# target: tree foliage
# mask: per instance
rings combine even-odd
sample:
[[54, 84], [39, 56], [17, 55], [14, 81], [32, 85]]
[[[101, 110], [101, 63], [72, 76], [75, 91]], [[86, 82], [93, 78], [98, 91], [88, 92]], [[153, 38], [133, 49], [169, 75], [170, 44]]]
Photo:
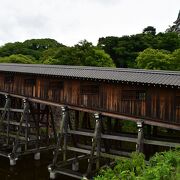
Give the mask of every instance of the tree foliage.
[[103, 38], [99, 38], [98, 45], [100, 47], [107, 53], [110, 55], [114, 62], [117, 68], [118, 67], [136, 67], [136, 63], [135, 60], [140, 52], [146, 50], [144, 49], [151, 48], [161, 50], [166, 50], [172, 52], [177, 49], [180, 48], [180, 35], [179, 37], [177, 33], [173, 32], [161, 33], [155, 34], [149, 31], [154, 29], [149, 27], [144, 29], [144, 33], [132, 35], [131, 36], [113, 37], [112, 36]]
[[55, 50], [54, 51], [51, 49], [45, 52], [45, 57], [47, 57], [42, 59], [42, 60], [44, 64], [56, 64], [63, 65], [61, 64], [68, 65], [74, 65], [93, 66], [105, 66], [114, 67], [113, 61], [112, 60], [108, 54], [107, 54], [102, 50], [95, 47], [90, 43], [86, 41], [83, 41], [73, 47], [62, 47]]
[[180, 48], [178, 49], [177, 49], [172, 53], [172, 57], [171, 64], [172, 70], [176, 70], [180, 71]]
[[64, 45], [60, 44], [56, 41], [52, 39], [30, 39], [32, 40], [27, 40], [23, 42], [8, 43], [1, 47], [0, 48], [0, 57], [5, 57], [10, 56], [14, 54], [18, 54], [27, 55], [31, 56], [38, 61], [42, 55], [44, 51], [50, 48], [60, 47]]
[[161, 50], [159, 50], [148, 48], [146, 49], [142, 52], [140, 52], [138, 57], [136, 58], [137, 66], [138, 68], [149, 69], [168, 69], [169, 67], [170, 62], [170, 58], [171, 58], [168, 52]]
[[54, 48], [63, 46], [65, 46], [59, 43], [56, 40], [52, 39], [46, 38], [44, 39], [35, 39], [27, 40], [23, 42], [23, 45], [29, 49], [42, 51], [46, 50], [50, 48]]
[[147, 26], [147, 27], [143, 29], [143, 33], [146, 34], [150, 34], [155, 35], [156, 33], [156, 29], [152, 26]]
[[72, 65], [95, 66], [108, 66], [113, 67], [115, 66], [110, 56], [101, 49], [94, 46], [89, 42], [85, 40], [80, 42], [74, 46], [72, 47], [68, 47], [63, 45], [52, 39], [30, 39], [32, 40], [27, 40], [22, 43], [21, 42], [9, 43], [5, 44], [4, 46], [0, 47], [0, 58], [1, 58], [0, 62], [5, 62], [28, 63], [38, 63], [51, 64], [68, 65]]
[[[160, 33], [156, 34], [156, 30], [153, 26], [149, 26], [144, 29], [142, 33], [129, 36], [115, 37], [112, 36], [99, 38], [97, 46], [93, 46], [91, 42], [84, 40], [73, 46], [66, 46], [60, 43], [53, 39], [32, 39], [22, 42], [8, 43], [0, 47], [0, 54], [1, 62], [11, 62], [14, 54], [17, 60], [17, 56], [22, 55], [25, 57], [25, 63], [28, 62], [26, 58], [30, 58], [30, 62], [36, 63], [68, 65], [98, 66], [122, 67], [135, 68], [158, 69], [162, 69], [179, 70], [179, 57], [180, 41], [180, 37], [177, 33], [173, 32]], [[14, 60], [14, 62], [23, 62], [21, 60], [19, 61]]]
[[113, 169], [109, 167], [101, 170], [98, 176], [93, 179], [98, 180], [110, 180], [108, 179], [117, 180], [128, 180], [126, 179], [133, 180], [170, 180], [168, 179], [174, 180], [178, 180], [180, 176], [180, 149], [175, 149], [177, 150], [158, 153], [156, 153], [151, 159], [150, 157], [149, 163], [145, 163], [145, 159], [143, 154], [133, 153], [132, 152], [131, 159], [121, 159], [117, 160], [115, 165]]
[[171, 53], [169, 51], [154, 49], [150, 48], [146, 48], [143, 52], [140, 52], [138, 57], [136, 58], [137, 66], [138, 68], [149, 69], [167, 70], [180, 70], [180, 49], [178, 49]]
[[18, 63], [27, 64], [31, 64], [35, 63], [35, 61], [31, 56], [27, 56], [20, 54], [13, 54], [15, 55], [11, 55], [7, 57], [0, 57], [0, 63]]

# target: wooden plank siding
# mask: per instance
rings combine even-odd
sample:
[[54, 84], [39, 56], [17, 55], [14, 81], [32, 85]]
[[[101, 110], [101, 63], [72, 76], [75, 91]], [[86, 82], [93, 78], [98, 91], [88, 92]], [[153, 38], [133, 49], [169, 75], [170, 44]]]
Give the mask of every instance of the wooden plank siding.
[[6, 73], [0, 72], [0, 91], [30, 97], [36, 98], [40, 99], [59, 103], [67, 105], [71, 105], [79, 107], [84, 107], [95, 110], [99, 111], [108, 112], [142, 118], [175, 124], [180, 124], [180, 89], [164, 87], [140, 85], [135, 85], [118, 83], [114, 82], [90, 81], [79, 79], [74, 79], [51, 76], [31, 75], [19, 73]]

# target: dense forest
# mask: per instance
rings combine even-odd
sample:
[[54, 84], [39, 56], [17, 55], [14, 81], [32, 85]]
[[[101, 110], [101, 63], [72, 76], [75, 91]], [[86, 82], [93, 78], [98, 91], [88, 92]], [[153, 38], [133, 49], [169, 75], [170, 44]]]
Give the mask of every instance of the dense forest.
[[109, 54], [113, 60], [117, 68], [118, 67], [142, 68], [150, 69], [180, 70], [180, 37], [177, 33], [173, 32], [161, 33], [155, 34], [155, 30], [149, 31], [144, 30], [143, 33], [129, 36], [117, 37], [108, 37], [99, 39], [98, 46], [102, 48], [105, 52]]
[[101, 48], [93, 46], [92, 43], [90, 43], [85, 40], [72, 47], [69, 47], [59, 43], [55, 40], [51, 39], [32, 39], [22, 42], [8, 43], [6, 44], [0, 48], [0, 62], [19, 63], [41, 63], [46, 64], [69, 65], [73, 65], [96, 66], [107, 66], [111, 67], [115, 66], [112, 60], [108, 54], [104, 52]]
[[156, 69], [171, 70], [180, 70], [180, 36], [175, 32], [170, 32], [160, 33], [156, 34], [156, 30], [153, 26], [149, 26], [144, 29], [142, 33], [129, 36], [116, 37], [112, 36], [99, 38], [97, 45], [95, 47], [92, 43], [85, 40], [81, 41], [77, 44], [71, 47], [62, 44], [53, 39], [32, 39], [21, 42], [8, 43], [0, 47], [0, 62], [15, 63], [35, 63], [39, 64], [41, 63], [45, 64], [72, 65], [95, 66], [115, 67], [134, 68]]

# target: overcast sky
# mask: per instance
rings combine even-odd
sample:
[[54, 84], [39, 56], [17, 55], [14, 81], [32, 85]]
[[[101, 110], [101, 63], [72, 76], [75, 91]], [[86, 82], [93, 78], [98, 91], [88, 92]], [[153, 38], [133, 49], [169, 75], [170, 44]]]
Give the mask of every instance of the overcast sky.
[[81, 40], [85, 39], [96, 44], [99, 37], [129, 35], [139, 33], [146, 27], [149, 25], [154, 26], [157, 30], [157, 32], [164, 32], [166, 28], [176, 20], [180, 7], [180, 0], [0, 0], [0, 46], [8, 42], [23, 41], [27, 39], [38, 38], [51, 38], [57, 40], [57, 41], [66, 45], [72, 45], [76, 44]]

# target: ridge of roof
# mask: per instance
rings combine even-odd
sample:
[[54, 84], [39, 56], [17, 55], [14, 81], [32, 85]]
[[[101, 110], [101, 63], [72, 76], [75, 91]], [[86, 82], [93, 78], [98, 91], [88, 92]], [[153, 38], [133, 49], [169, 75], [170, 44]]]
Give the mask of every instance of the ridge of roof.
[[141, 69], [125, 68], [107, 67], [103, 67], [85, 66], [81, 66], [63, 65], [56, 65], [38, 64], [26, 64], [8, 63], [0, 63], [0, 66], [10, 66], [27, 67], [32, 67], [43, 68], [64, 69], [70, 69], [85, 70], [89, 70], [106, 71], [123, 72], [138, 73], [155, 74], [161, 74], [172, 75], [176, 75], [180, 76], [180, 71], [175, 71], [159, 70], [155, 70]]

